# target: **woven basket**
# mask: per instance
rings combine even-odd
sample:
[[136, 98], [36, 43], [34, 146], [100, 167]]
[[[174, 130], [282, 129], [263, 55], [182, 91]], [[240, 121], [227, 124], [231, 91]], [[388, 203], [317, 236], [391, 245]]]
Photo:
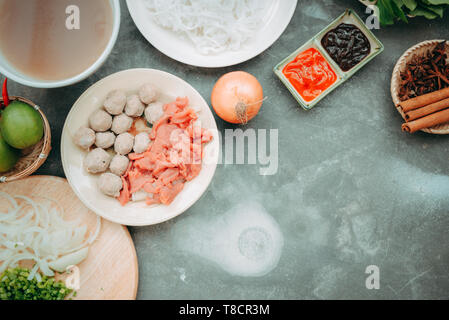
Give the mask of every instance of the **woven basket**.
[[[437, 44], [442, 42], [445, 40], [428, 40], [420, 43], [414, 46], [405, 52], [398, 61], [393, 71], [391, 83], [391, 92], [392, 98], [396, 108], [401, 115], [405, 119], [405, 115], [402, 110], [397, 106], [400, 104], [399, 93], [401, 81], [401, 74], [405, 69], [408, 62], [416, 55], [424, 55], [429, 49], [433, 49]], [[427, 133], [436, 134], [449, 134], [449, 123], [445, 123], [431, 128], [424, 129], [420, 130]], [[449, 48], [446, 47], [447, 52], [449, 56]]]
[[[44, 128], [44, 137], [34, 146], [22, 151], [22, 156], [14, 168], [7, 172], [0, 174], [0, 183], [3, 183], [20, 179], [28, 176], [35, 172], [46, 160], [51, 150], [51, 131], [49, 123], [39, 106], [27, 99], [20, 97], [13, 96], [9, 98], [12, 101], [17, 100], [33, 106], [40, 114], [43, 120]], [[0, 99], [0, 102], [3, 103], [3, 99]]]

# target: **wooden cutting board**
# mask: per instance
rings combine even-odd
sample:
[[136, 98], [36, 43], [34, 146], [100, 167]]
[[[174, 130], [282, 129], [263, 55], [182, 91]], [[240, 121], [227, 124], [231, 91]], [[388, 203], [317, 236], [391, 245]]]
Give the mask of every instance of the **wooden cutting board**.
[[[136, 299], [138, 284], [138, 263], [135, 248], [131, 237], [126, 227], [101, 219], [101, 232], [97, 239], [90, 247], [88, 258], [78, 265], [79, 271], [80, 287], [74, 300], [111, 300], [115, 299], [126, 300]], [[76, 196], [65, 179], [56, 177], [44, 176], [33, 176], [26, 179], [0, 184], [0, 191], [13, 195], [22, 195], [30, 197], [41, 197], [54, 200], [64, 209], [65, 215], [69, 220], [76, 219], [81, 219], [81, 223], [87, 225], [90, 232], [94, 231], [96, 224], [96, 215], [82, 204]], [[59, 277], [63, 280], [70, 275], [64, 275]]]

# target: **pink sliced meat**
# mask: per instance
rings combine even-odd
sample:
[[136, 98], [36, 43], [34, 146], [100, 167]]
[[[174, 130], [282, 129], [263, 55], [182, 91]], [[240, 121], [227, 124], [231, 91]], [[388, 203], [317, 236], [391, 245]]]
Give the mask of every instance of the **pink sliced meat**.
[[195, 127], [194, 123], [198, 118], [194, 110], [188, 107], [189, 103], [188, 98], [177, 98], [174, 102], [163, 105], [164, 115], [154, 126], [150, 135], [152, 143], [148, 150], [141, 154], [132, 153], [129, 155], [130, 163], [128, 170], [122, 177], [124, 187], [118, 199], [122, 205], [128, 203], [133, 193], [143, 190], [148, 194], [146, 201], [147, 205], [162, 204], [169, 205], [183, 189], [185, 182], [190, 181], [199, 175], [202, 167], [203, 145], [213, 139], [212, 133], [199, 127]]

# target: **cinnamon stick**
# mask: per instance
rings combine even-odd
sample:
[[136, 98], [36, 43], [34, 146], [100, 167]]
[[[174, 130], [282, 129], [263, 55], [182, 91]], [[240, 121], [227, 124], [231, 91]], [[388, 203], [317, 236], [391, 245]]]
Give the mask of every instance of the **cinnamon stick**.
[[436, 112], [442, 110], [449, 108], [449, 98], [448, 98], [426, 106], [410, 111], [404, 115], [407, 122], [424, 117], [431, 114]]
[[445, 110], [434, 113], [422, 118], [406, 123], [402, 124], [402, 130], [411, 133], [418, 131], [425, 128], [429, 128], [437, 125], [449, 122], [449, 109], [445, 109]]
[[405, 113], [425, 106], [431, 104], [435, 103], [441, 100], [449, 98], [449, 88], [445, 88], [445, 89], [440, 90], [420, 96], [401, 102], [399, 105]]

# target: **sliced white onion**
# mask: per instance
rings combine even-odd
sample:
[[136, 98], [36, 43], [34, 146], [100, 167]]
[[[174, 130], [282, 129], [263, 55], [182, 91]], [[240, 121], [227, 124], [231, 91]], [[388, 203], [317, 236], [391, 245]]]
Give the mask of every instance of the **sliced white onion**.
[[98, 236], [101, 228], [101, 220], [97, 215], [97, 221], [95, 231], [88, 236], [87, 226], [80, 224], [80, 221], [64, 221], [64, 209], [52, 207], [49, 202], [57, 207], [57, 202], [50, 199], [43, 199], [46, 201], [36, 201], [28, 197], [19, 195], [13, 196], [0, 191], [0, 198], [6, 199], [9, 204], [9, 210], [4, 212], [0, 210], [0, 273], [7, 269], [16, 267], [21, 260], [33, 260], [35, 264], [30, 273], [29, 279], [41, 280], [40, 272], [47, 276], [54, 276], [54, 271], [63, 272], [68, 266], [78, 264], [87, 257], [88, 246], [93, 243]]
[[80, 250], [70, 254], [64, 256], [56, 260], [49, 263], [49, 267], [54, 270], [60, 272], [64, 272], [66, 271], [68, 267], [79, 264], [81, 262], [85, 259], [87, 258], [88, 252], [88, 247], [87, 247]]

